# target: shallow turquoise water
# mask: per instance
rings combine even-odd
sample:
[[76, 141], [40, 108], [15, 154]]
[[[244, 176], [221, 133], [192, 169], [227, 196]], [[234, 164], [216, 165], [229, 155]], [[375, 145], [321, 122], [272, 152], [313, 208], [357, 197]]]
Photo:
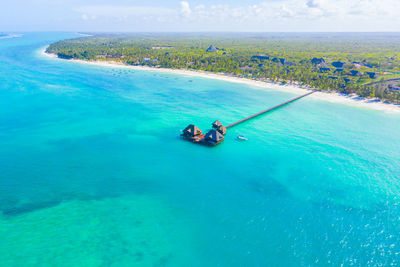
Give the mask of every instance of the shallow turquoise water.
[[[257, 89], [244, 85], [219, 81], [160, 73], [91, 66], [42, 57], [38, 51], [51, 42], [77, 36], [69, 33], [29, 33], [20, 38], [0, 40], [0, 265], [5, 266], [273, 266], [346, 265], [397, 265], [400, 261], [400, 181], [400, 116], [308, 98], [231, 130], [223, 144], [212, 149], [181, 141], [177, 136], [182, 128], [192, 122], [206, 130], [214, 119], [229, 123], [295, 96], [291, 93]], [[244, 134], [250, 141], [241, 143], [234, 139], [239, 134]]]

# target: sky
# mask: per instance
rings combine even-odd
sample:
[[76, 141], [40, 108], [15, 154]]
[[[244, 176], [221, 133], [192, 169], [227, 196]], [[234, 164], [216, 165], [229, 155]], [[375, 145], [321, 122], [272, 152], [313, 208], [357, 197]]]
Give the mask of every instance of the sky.
[[71, 0], [1, 0], [0, 7], [0, 32], [20, 31], [71, 31], [94, 32], [233, 32], [370, 32], [390, 31], [395, 32], [400, 31], [400, 0], [244, 0], [187, 0], [183, 1], [167, 0]]

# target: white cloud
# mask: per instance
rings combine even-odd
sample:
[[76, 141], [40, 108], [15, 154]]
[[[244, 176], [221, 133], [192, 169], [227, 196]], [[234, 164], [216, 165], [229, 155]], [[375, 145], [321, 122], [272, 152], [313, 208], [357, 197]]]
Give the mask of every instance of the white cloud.
[[179, 6], [173, 8], [150, 6], [114, 6], [110, 5], [90, 6], [82, 6], [75, 9], [80, 13], [83, 20], [94, 18], [113, 18], [119, 21], [137, 21], [137, 18], [162, 23], [164, 28], [168, 25], [178, 28], [209, 30], [275, 30], [274, 25], [286, 26], [286, 30], [299, 30], [302, 26], [305, 31], [312, 30], [377, 30], [386, 30], [385, 23], [393, 29], [400, 25], [400, 21], [398, 17], [398, 10], [400, 10], [400, 0], [291, 0], [269, 1], [265, 0], [257, 4], [236, 6], [225, 4], [206, 5], [200, 4], [192, 8], [188, 1], [182, 1]]
[[316, 0], [308, 0], [306, 3], [306, 5], [310, 8], [318, 8], [319, 6], [318, 1]]
[[183, 17], [189, 17], [192, 12], [192, 11], [188, 2], [184, 1], [183, 1], [179, 4], [181, 4], [181, 8], [180, 13], [181, 13]]
[[355, 0], [351, 1], [347, 0], [284, 0], [280, 1], [266, 1], [253, 5], [238, 6], [234, 7], [229, 5], [212, 5], [207, 7], [203, 5], [197, 6], [195, 9], [191, 10], [188, 2], [181, 2], [181, 13], [185, 10], [186, 14], [190, 14], [191, 20], [196, 19], [200, 21], [206, 19], [216, 21], [222, 21], [226, 20], [233, 22], [236, 20], [243, 20], [251, 22], [264, 22], [273, 21], [277, 19], [302, 19], [306, 20], [313, 19], [319, 19], [334, 20], [339, 19], [352, 20], [359, 19], [378, 20], [382, 19], [398, 21], [398, 10], [400, 10], [400, 1], [396, 0]]
[[97, 16], [93, 15], [90, 16], [86, 14], [82, 14], [82, 17], [81, 15], [82, 20], [86, 21], [89, 20], [94, 20], [97, 18], [95, 17]]
[[104, 17], [132, 17], [153, 16], [171, 16], [176, 14], [176, 11], [173, 9], [161, 7], [145, 6], [122, 6], [102, 5], [97, 6], [82, 6], [75, 8], [75, 11], [87, 16]]

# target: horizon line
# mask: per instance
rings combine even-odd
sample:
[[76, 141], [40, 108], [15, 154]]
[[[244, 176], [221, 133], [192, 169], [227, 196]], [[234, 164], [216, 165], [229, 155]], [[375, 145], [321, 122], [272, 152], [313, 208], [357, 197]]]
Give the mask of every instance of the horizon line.
[[113, 31], [105, 30], [107, 31], [91, 30], [81, 30], [83, 31], [69, 30], [65, 31], [61, 30], [60, 31], [56, 30], [18, 30], [14, 31], [10, 30], [0, 30], [0, 33], [79, 33], [84, 33], [82, 34], [89, 33], [239, 33], [237, 34], [244, 33], [400, 33], [400, 31], [123, 31], [117, 30]]

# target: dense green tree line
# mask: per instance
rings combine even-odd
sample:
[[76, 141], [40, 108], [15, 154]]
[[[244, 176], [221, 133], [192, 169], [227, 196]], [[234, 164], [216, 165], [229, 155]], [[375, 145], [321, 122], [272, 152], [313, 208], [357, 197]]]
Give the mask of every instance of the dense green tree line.
[[[386, 79], [400, 77], [400, 36], [382, 36], [378, 34], [319, 34], [240, 34], [234, 35], [222, 34], [218, 35], [202, 34], [156, 34], [127, 34], [109, 35], [103, 34], [89, 37], [60, 41], [49, 46], [47, 52], [58, 54], [59, 58], [90, 60], [107, 60], [121, 62], [132, 65], [142, 65], [167, 68], [201, 70], [213, 72], [220, 72], [245, 77], [260, 79], [267, 79], [280, 82], [296, 82], [323, 90], [330, 90], [348, 94], [354, 93], [364, 97], [376, 97], [392, 102], [400, 102], [400, 92], [376, 85], [365, 85], [379, 79]], [[339, 70], [331, 65], [332, 62], [345, 62], [346, 64]], [[324, 59], [324, 63], [316, 64], [311, 61], [313, 58]], [[209, 45], [214, 45], [218, 51], [206, 52]], [[366, 73], [376, 73], [380, 78], [373, 79]], [[351, 75], [351, 71], [359, 70], [359, 75]], [[321, 72], [321, 67], [328, 70]]]

